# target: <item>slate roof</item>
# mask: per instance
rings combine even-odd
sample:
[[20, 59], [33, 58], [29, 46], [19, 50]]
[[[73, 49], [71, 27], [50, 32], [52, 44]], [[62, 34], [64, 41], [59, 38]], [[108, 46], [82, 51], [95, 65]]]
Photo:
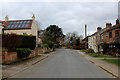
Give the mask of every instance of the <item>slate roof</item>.
[[3, 21], [4, 29], [5, 30], [11, 30], [24, 29], [31, 29], [32, 21], [33, 20], [11, 20], [9, 21]]

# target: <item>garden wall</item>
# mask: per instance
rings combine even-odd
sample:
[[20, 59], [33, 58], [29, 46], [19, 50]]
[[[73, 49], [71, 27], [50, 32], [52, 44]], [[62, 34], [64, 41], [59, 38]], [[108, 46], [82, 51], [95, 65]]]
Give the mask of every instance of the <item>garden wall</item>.
[[6, 51], [2, 52], [2, 56], [1, 54], [0, 57], [2, 57], [0, 61], [0, 64], [10, 64], [15, 62], [24, 60], [30, 58], [34, 57], [39, 54], [44, 53], [48, 53], [53, 51], [53, 49], [41, 48], [36, 48], [34, 51], [33, 49], [31, 53], [28, 57], [22, 58], [18, 58], [17, 53], [18, 52], [8, 52]]
[[33, 50], [29, 56], [24, 58], [18, 58], [17, 53], [18, 52], [6, 52], [8, 51], [2, 52], [2, 64], [8, 64], [12, 63], [26, 59], [34, 57], [38, 54]]

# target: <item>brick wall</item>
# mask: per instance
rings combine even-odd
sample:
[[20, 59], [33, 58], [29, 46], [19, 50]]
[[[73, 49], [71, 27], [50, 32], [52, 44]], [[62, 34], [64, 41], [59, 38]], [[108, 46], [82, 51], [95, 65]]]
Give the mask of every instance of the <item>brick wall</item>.
[[[115, 42], [115, 37], [116, 39], [115, 35], [115, 31], [118, 30], [119, 30], [119, 37], [120, 35], [120, 29], [118, 28], [116, 29], [115, 29], [111, 31], [107, 32], [107, 38], [105, 38], [105, 32], [103, 35], [103, 39], [101, 39], [101, 42], [112, 43], [110, 42]], [[109, 32], [112, 32], [112, 38], [109, 38]]]
[[8, 51], [2, 52], [2, 64], [8, 64], [12, 63], [26, 59], [34, 57], [38, 54], [33, 50], [29, 56], [25, 58], [18, 58], [17, 53], [15, 52], [6, 52]]

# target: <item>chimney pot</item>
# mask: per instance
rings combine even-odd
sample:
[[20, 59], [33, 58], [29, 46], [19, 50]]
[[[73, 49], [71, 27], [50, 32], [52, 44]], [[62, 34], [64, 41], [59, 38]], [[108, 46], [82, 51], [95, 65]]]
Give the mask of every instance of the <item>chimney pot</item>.
[[116, 25], [119, 24], [119, 19], [116, 20]]
[[102, 28], [101, 27], [97, 27], [97, 31], [100, 31]]
[[112, 24], [110, 23], [106, 23], [106, 28], [111, 28], [112, 26]]

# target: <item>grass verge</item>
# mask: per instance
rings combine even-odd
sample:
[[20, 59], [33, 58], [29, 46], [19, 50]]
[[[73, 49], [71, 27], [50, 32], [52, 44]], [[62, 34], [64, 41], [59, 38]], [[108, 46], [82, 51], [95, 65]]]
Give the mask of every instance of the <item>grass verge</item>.
[[120, 59], [101, 59], [103, 60], [116, 65], [119, 66], [120, 66]]
[[96, 57], [108, 57], [108, 56], [103, 54], [97, 53], [85, 53], [89, 55], [89, 56]]

